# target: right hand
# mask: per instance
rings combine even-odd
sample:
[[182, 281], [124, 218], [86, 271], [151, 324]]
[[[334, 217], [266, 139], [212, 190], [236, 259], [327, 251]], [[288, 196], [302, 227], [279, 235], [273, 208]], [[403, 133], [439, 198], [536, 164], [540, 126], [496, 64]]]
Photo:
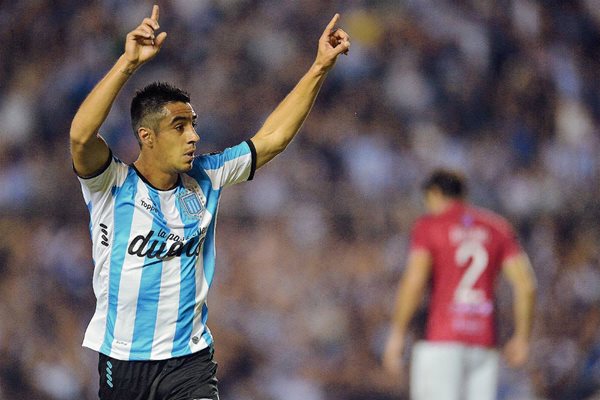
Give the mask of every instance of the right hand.
[[507, 342], [504, 348], [503, 352], [508, 365], [513, 368], [519, 368], [523, 366], [527, 363], [529, 352], [529, 340], [515, 336]]
[[167, 33], [163, 32], [155, 36], [155, 31], [159, 29], [158, 19], [159, 15], [159, 6], [154, 4], [151, 17], [143, 20], [141, 24], [132, 31], [127, 34], [125, 46], [125, 59], [134, 67], [138, 67], [153, 58], [159, 51], [166, 38]]
[[402, 355], [404, 350], [405, 342], [404, 335], [394, 330], [393, 330], [388, 338], [384, 351], [383, 358], [383, 366], [386, 371], [391, 374], [397, 376], [401, 374], [403, 369]]

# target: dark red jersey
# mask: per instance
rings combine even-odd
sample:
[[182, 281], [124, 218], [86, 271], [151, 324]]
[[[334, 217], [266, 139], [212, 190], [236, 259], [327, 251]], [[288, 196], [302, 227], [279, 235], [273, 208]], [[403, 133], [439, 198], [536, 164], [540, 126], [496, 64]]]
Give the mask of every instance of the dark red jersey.
[[495, 284], [504, 260], [522, 251], [512, 228], [505, 219], [491, 212], [457, 201], [450, 208], [440, 215], [426, 215], [416, 222], [412, 233], [411, 250], [427, 250], [432, 257], [432, 288], [426, 334], [426, 340], [460, 342], [465, 344], [492, 347], [496, 345], [495, 313], [495, 303], [494, 298]]

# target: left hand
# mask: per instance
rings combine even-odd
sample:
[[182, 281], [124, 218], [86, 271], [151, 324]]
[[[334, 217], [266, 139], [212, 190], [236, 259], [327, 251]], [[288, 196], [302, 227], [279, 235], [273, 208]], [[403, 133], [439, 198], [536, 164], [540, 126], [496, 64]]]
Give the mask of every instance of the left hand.
[[403, 371], [402, 355], [404, 351], [405, 343], [405, 339], [404, 334], [401, 334], [394, 329], [390, 334], [386, 343], [383, 355], [383, 366], [386, 371], [387, 372], [396, 377], [400, 376]]
[[316, 55], [315, 66], [322, 69], [326, 73], [334, 66], [338, 56], [343, 53], [346, 55], [350, 47], [350, 37], [345, 31], [339, 28], [335, 28], [335, 25], [341, 16], [336, 13], [325, 29], [319, 40], [317, 56]]

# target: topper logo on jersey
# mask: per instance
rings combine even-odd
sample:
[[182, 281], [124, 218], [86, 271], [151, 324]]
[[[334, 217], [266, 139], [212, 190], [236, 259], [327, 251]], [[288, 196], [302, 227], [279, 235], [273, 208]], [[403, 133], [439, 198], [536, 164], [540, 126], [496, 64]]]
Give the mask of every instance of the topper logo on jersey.
[[148, 198], [149, 199], [140, 199], [140, 205], [147, 210], [152, 213], [153, 212], [157, 212], [158, 210], [158, 208], [153, 204], [152, 200]]
[[191, 257], [199, 255], [204, 241], [207, 229], [203, 227], [200, 233], [193, 236], [184, 241], [180, 240], [176, 240], [167, 248], [167, 240], [160, 240], [161, 237], [160, 232], [156, 239], [154, 230], [150, 230], [146, 235], [138, 235], [132, 239], [128, 247], [128, 253], [143, 258], [163, 260], [173, 257], [180, 257], [184, 255]]

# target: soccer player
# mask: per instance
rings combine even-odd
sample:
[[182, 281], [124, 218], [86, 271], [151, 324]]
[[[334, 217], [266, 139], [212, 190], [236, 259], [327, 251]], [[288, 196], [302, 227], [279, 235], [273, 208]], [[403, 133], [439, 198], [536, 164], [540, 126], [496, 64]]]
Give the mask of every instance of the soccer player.
[[495, 322], [496, 312], [494, 292], [498, 275], [501, 271], [512, 286], [514, 303], [514, 332], [503, 351], [509, 366], [520, 367], [527, 361], [535, 297], [535, 280], [528, 258], [519, 245], [512, 228], [505, 219], [489, 211], [472, 206], [465, 201], [466, 188], [464, 178], [456, 172], [445, 170], [435, 170], [424, 184], [425, 204], [429, 214], [420, 218], [413, 227], [407, 266], [399, 286], [391, 330], [383, 356], [384, 367], [391, 373], [398, 374], [402, 371], [401, 357], [404, 350], [409, 323], [420, 305], [428, 284], [431, 289], [425, 340], [415, 344], [412, 355], [410, 374], [410, 392], [412, 400], [495, 400], [496, 396], [499, 356], [495, 348], [497, 343]]
[[320, 37], [315, 61], [295, 87], [267, 118], [264, 124], [252, 138], [217, 154], [195, 156], [200, 137], [195, 129], [196, 113], [186, 92], [163, 83], [153, 83], [137, 92], [131, 104], [132, 125], [140, 150], [137, 160], [129, 166], [117, 159], [99, 134], [99, 130], [120, 90], [134, 72], [158, 53], [167, 38], [166, 32], [159, 33], [159, 7], [154, 5], [151, 16], [126, 35], [125, 52], [85, 99], [73, 119], [70, 132], [71, 154], [89, 212], [94, 264], [93, 287], [97, 302], [96, 310], [86, 332], [83, 345], [99, 352], [100, 399], [218, 399], [216, 364], [213, 360], [213, 340], [207, 325], [207, 293], [211, 285], [215, 268], [215, 223], [221, 190], [226, 186], [252, 179], [255, 171], [286, 148], [305, 120], [327, 74], [341, 53], [347, 52], [350, 46], [349, 36], [341, 29], [334, 28], [340, 16], [336, 13]]

